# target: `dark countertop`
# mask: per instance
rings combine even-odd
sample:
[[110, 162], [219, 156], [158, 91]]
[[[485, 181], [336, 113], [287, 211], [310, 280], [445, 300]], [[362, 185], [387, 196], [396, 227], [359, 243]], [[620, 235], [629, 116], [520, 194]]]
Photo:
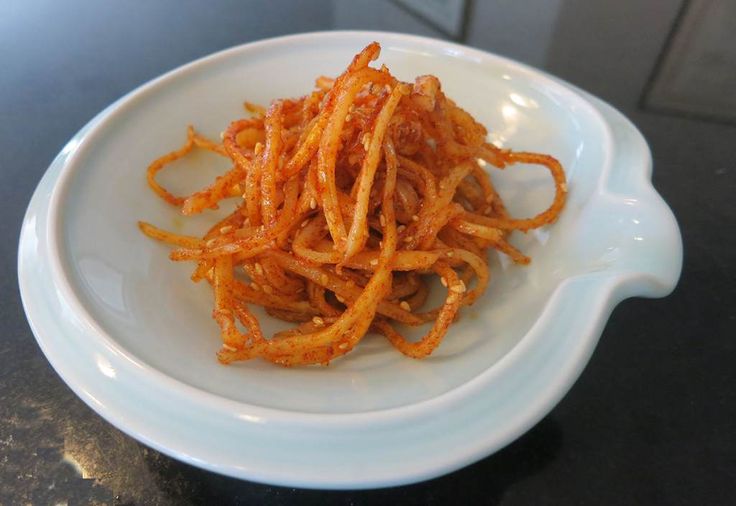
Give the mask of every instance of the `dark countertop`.
[[230, 479], [182, 464], [146, 447], [109, 425], [76, 397], [56, 375], [37, 346], [24, 315], [17, 288], [16, 253], [21, 220], [32, 191], [54, 156], [71, 136], [105, 106], [143, 82], [191, 60], [229, 46], [281, 34], [338, 28], [363, 28], [413, 32], [442, 37], [442, 33], [392, 2], [191, 1], [125, 2], [7, 0], [0, 5], [0, 243], [2, 250], [0, 372], [0, 504], [446, 504], [732, 504], [736, 495], [736, 183], [736, 126], [727, 117], [712, 121], [688, 114], [655, 112], [645, 94], [686, 12], [680, 0], [606, 2], [576, 0], [470, 1], [461, 41], [529, 62], [597, 94], [628, 115], [648, 139], [655, 159], [654, 184], [678, 216], [686, 251], [681, 281], [672, 296], [660, 300], [628, 299], [614, 311], [589, 365], [565, 399], [530, 432], [498, 453], [455, 473], [417, 485], [384, 490], [331, 492], [274, 487]]

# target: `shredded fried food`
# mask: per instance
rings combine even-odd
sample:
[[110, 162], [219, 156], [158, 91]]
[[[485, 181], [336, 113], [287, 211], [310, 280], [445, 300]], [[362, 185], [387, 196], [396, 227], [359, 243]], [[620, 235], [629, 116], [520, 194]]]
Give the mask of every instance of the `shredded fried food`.
[[[552, 156], [500, 149], [486, 141], [487, 130], [443, 94], [439, 80], [431, 75], [419, 76], [413, 84], [398, 81], [385, 66], [377, 69], [368, 65], [379, 56], [380, 44], [373, 42], [358, 54], [338, 78], [318, 77], [314, 91], [302, 98], [274, 100], [268, 109], [246, 102], [244, 108], [254, 116], [232, 122], [222, 135], [221, 144], [207, 139], [189, 127], [184, 146], [155, 160], [147, 170], [148, 183], [156, 194], [188, 216], [216, 208], [223, 199], [239, 198], [236, 210], [210, 228], [202, 238], [172, 233], [140, 221], [139, 226], [145, 235], [176, 247], [170, 254], [171, 260], [196, 262], [193, 281], [207, 280], [214, 292], [213, 317], [220, 329], [222, 346], [217, 355], [221, 363], [260, 358], [281, 365], [324, 364], [351, 351], [369, 330], [381, 334], [402, 353], [413, 358], [427, 357], [438, 347], [461, 307], [475, 302], [490, 282], [487, 253], [491, 248], [506, 254], [517, 264], [528, 264], [530, 259], [507, 242], [513, 230], [527, 231], [554, 222], [564, 206], [567, 189], [563, 167]], [[553, 204], [535, 217], [511, 218], [483, 166], [487, 164], [500, 169], [517, 163], [541, 165], [549, 169], [556, 188]], [[170, 163], [189, 154], [196, 147], [227, 157], [233, 166], [204, 189], [186, 197], [174, 196], [156, 182], [155, 175]], [[295, 328], [265, 338], [249, 305], [261, 305], [271, 316], [299, 324]], [[423, 310], [429, 291], [428, 277], [437, 275], [448, 293], [439, 309]], [[430, 331], [418, 341], [409, 341], [396, 330], [395, 324], [415, 326], [433, 321]]]

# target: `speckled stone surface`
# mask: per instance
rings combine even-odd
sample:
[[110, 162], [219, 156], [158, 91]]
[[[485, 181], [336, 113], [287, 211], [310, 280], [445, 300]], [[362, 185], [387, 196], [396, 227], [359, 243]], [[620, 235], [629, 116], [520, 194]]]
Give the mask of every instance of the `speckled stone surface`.
[[[651, 145], [655, 161], [654, 184], [673, 208], [681, 227], [685, 246], [684, 270], [678, 289], [666, 300], [627, 300], [614, 311], [590, 364], [566, 398], [530, 432], [498, 453], [474, 465], [432, 481], [394, 489], [330, 492], [273, 487], [226, 478], [174, 461], [122, 434], [83, 404], [56, 375], [37, 346], [24, 315], [17, 290], [16, 253], [21, 220], [32, 191], [56, 152], [88, 119], [125, 92], [167, 70], [214, 51], [251, 40], [288, 33], [336, 28], [398, 28], [441, 36], [390, 2], [377, 2], [370, 17], [350, 16], [342, 2], [193, 1], [125, 2], [6, 0], [0, 4], [0, 279], [0, 504], [449, 504], [733, 504], [736, 489], [736, 126], [657, 114], [641, 109], [638, 104], [679, 8], [680, 1], [620, 2], [590, 1], [518, 2], [535, 15], [535, 24], [552, 23], [535, 48], [535, 33], [511, 26], [509, 34], [526, 37], [518, 55], [500, 34], [465, 41], [525, 59], [612, 102], [637, 124]], [[477, 26], [490, 11], [470, 1], [469, 21]], [[366, 9], [366, 2], [357, 1], [354, 10]], [[500, 17], [507, 2], [497, 2]], [[557, 10], [542, 17], [544, 7]]]

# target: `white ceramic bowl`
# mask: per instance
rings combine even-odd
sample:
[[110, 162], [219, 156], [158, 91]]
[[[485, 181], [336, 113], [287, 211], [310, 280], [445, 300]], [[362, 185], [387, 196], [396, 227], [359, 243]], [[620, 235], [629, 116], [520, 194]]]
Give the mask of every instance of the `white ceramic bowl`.
[[[407, 483], [437, 476], [481, 459], [518, 437], [548, 412], [568, 390], [588, 360], [612, 308], [626, 296], [662, 297], [673, 289], [681, 268], [681, 239], [672, 213], [650, 184], [651, 159], [645, 140], [623, 116], [597, 99], [539, 71], [487, 53], [439, 40], [378, 32], [331, 32], [305, 34], [256, 42], [215, 54], [162, 76], [112, 104], [82, 129], [55, 159], [34, 194], [23, 225], [19, 253], [19, 281], [25, 309], [40, 346], [58, 373], [85, 402], [117, 427], [154, 448], [188, 463], [235, 477], [283, 485], [330, 488], [376, 487]], [[223, 367], [214, 360], [219, 337], [211, 316], [210, 288], [189, 282], [191, 266], [169, 262], [166, 247], [142, 236], [135, 225], [139, 218], [168, 228], [199, 233], [213, 220], [212, 213], [186, 221], [149, 191], [143, 174], [149, 161], [181, 144], [188, 122], [213, 138], [241, 113], [243, 99], [266, 104], [273, 98], [302, 95], [311, 89], [315, 75], [337, 75], [358, 51], [373, 39], [382, 43], [381, 61], [405, 81], [427, 72], [439, 76], [447, 93], [489, 128], [492, 140], [514, 149], [551, 153], [565, 165], [570, 189], [568, 205], [556, 225], [515, 239], [534, 260], [529, 267], [516, 267], [494, 258], [494, 280], [487, 294], [452, 327], [440, 349], [423, 362], [403, 357], [378, 337], [367, 338], [356, 351], [324, 368], [282, 368], [258, 361]], [[528, 215], [545, 206], [552, 195], [551, 181], [542, 169], [516, 167], [492, 173], [513, 214]], [[181, 191], [203, 185], [215, 172], [202, 170], [205, 154], [182, 162], [163, 177]], [[264, 316], [266, 331], [279, 325]]]

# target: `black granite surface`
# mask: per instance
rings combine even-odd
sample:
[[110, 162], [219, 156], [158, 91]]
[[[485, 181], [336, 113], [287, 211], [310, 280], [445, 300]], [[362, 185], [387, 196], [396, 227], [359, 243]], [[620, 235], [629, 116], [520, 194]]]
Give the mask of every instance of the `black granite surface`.
[[[523, 437], [491, 457], [445, 477], [396, 489], [332, 492], [274, 487], [225, 478], [172, 460], [120, 433], [77, 399], [53, 371], [36, 344], [23, 313], [17, 288], [16, 251], [21, 220], [33, 189], [53, 157], [77, 130], [106, 105], [131, 89], [165, 71], [216, 50], [260, 38], [303, 31], [364, 27], [394, 29], [401, 15], [406, 30], [433, 33], [390, 2], [377, 2], [369, 17], [349, 18], [340, 2], [134, 1], [0, 1], [0, 295], [0, 504], [542, 504], [736, 504], [736, 126], [657, 114], [640, 109], [640, 99], [681, 2], [527, 1], [528, 9], [555, 9], [551, 37], [540, 41], [545, 50], [533, 52], [536, 32], [519, 29], [530, 55], [542, 55], [536, 64], [608, 100], [637, 123], [651, 145], [655, 162], [654, 183], [679, 218], [685, 246], [684, 270], [674, 294], [662, 300], [629, 299], [614, 311], [591, 361], [569, 394], [547, 417]], [[483, 24], [487, 6], [469, 1], [468, 20]], [[498, 50], [517, 47], [481, 38], [483, 49]], [[513, 3], [497, 1], [497, 17]], [[355, 2], [356, 12], [367, 2]]]

